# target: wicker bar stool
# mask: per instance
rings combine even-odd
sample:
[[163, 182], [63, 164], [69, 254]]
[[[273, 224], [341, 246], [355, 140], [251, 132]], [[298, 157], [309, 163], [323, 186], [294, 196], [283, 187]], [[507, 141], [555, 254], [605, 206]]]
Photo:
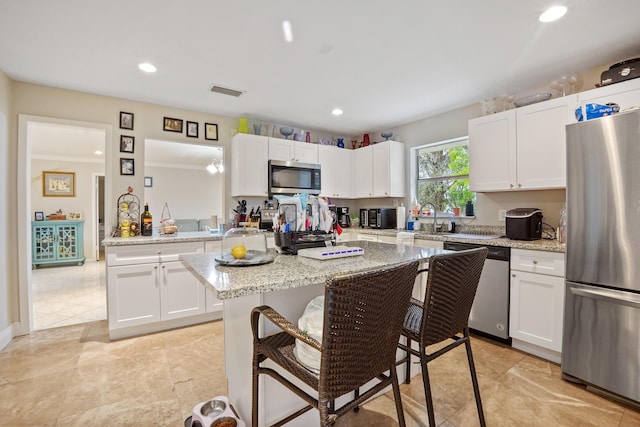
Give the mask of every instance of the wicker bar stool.
[[[399, 347], [407, 352], [406, 357], [397, 363], [406, 363], [406, 383], [410, 383], [410, 363], [411, 355], [420, 358], [429, 422], [430, 427], [436, 425], [427, 364], [438, 357], [462, 344], [465, 345], [478, 413], [481, 426], [486, 426], [471, 348], [468, 324], [469, 315], [473, 303], [488, 249], [485, 247], [434, 256], [429, 259], [429, 271], [424, 302], [412, 298], [405, 320], [402, 335], [406, 337], [407, 345], [400, 343]], [[453, 340], [448, 345], [433, 353], [427, 353], [427, 346], [447, 340]], [[412, 341], [418, 342], [418, 350], [411, 348]]]
[[[332, 425], [337, 418], [360, 405], [387, 386], [392, 385], [400, 427], [405, 425], [395, 362], [396, 351], [418, 266], [418, 261], [404, 263], [350, 275], [339, 275], [328, 278], [325, 287], [323, 334], [320, 342], [306, 334], [271, 308], [264, 306], [254, 308], [251, 315], [251, 323], [254, 339], [253, 351], [252, 412], [252, 426], [258, 427], [258, 381], [261, 374], [268, 375], [282, 384], [306, 402], [306, 406], [274, 424], [280, 426], [314, 408], [318, 409], [322, 426]], [[295, 338], [300, 340], [321, 352], [319, 374], [314, 373], [301, 364], [294, 355]], [[268, 358], [315, 390], [318, 396], [310, 395], [286, 379], [277, 370], [261, 366]], [[258, 337], [258, 323], [262, 315], [284, 331], [269, 336]], [[358, 389], [374, 378], [377, 383], [363, 393], [354, 393], [350, 401], [336, 408], [334, 403], [336, 399]]]

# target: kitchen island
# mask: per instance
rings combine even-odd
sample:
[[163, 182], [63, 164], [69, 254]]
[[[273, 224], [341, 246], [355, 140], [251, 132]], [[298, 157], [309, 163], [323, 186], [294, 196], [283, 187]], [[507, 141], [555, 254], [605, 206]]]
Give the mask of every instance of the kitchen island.
[[[262, 305], [270, 306], [295, 323], [302, 314], [307, 303], [313, 298], [324, 293], [324, 285], [330, 274], [351, 273], [411, 260], [427, 261], [433, 255], [444, 252], [443, 250], [364, 241], [342, 242], [345, 246], [358, 246], [364, 248], [364, 255], [330, 260], [318, 260], [288, 255], [276, 255], [273, 262], [265, 265], [246, 267], [226, 267], [217, 265], [215, 261], [216, 254], [210, 253], [181, 255], [180, 260], [199, 280], [217, 291], [218, 298], [223, 302], [225, 371], [227, 377], [229, 398], [243, 420], [251, 423], [252, 346], [253, 341], [250, 323], [250, 313], [253, 308]], [[304, 402], [270, 378], [260, 379], [260, 426], [266, 425], [304, 406]], [[293, 425], [308, 426], [318, 425], [319, 418], [316, 411], [311, 411], [297, 419]], [[276, 331], [271, 324], [262, 324], [262, 334], [269, 334]], [[399, 376], [403, 375], [402, 367], [398, 368]]]

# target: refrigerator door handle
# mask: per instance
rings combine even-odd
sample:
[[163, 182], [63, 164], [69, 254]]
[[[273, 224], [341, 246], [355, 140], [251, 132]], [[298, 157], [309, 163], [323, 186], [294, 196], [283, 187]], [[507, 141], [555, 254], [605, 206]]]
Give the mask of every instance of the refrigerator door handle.
[[631, 294], [626, 292], [613, 291], [609, 290], [595, 290], [571, 287], [569, 288], [572, 294], [584, 297], [627, 306], [634, 308], [640, 309], [640, 297]]

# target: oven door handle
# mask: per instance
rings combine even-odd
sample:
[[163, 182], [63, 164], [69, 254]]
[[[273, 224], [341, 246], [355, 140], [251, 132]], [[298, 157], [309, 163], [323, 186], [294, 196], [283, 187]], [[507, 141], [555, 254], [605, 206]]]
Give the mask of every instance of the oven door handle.
[[640, 298], [626, 292], [606, 290], [596, 290], [580, 288], [570, 287], [570, 292], [575, 295], [615, 304], [628, 306], [634, 308], [640, 309]]

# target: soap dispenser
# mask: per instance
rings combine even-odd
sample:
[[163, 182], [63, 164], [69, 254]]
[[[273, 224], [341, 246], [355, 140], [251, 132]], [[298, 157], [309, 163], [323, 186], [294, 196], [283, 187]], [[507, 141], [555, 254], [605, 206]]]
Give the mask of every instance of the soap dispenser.
[[471, 200], [468, 200], [465, 206], [465, 216], [471, 217], [469, 216], [474, 216], [474, 208], [473, 204]]

